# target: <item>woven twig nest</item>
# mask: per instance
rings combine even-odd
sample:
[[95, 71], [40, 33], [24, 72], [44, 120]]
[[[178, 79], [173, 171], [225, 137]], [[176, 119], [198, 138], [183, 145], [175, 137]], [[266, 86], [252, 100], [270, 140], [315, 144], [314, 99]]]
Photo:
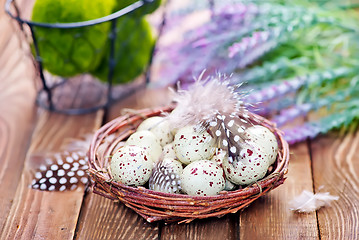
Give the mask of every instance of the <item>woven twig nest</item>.
[[94, 192], [110, 199], [120, 201], [143, 217], [149, 222], [161, 220], [168, 222], [178, 221], [181, 222], [189, 222], [195, 219], [199, 219], [213, 217], [220, 217], [228, 213], [234, 213], [246, 207], [255, 200], [283, 183], [285, 179], [289, 157], [289, 148], [280, 131], [269, 121], [262, 117], [249, 112], [249, 118], [253, 119], [253, 123], [262, 125], [274, 133], [277, 138], [278, 144], [278, 153], [276, 161], [270, 168], [266, 176], [262, 179], [251, 185], [238, 190], [230, 191], [223, 191], [214, 196], [193, 196], [182, 194], [163, 193], [150, 190], [143, 187], [131, 187], [115, 181], [112, 178], [109, 165], [110, 158], [118, 147], [120, 142], [127, 139], [136, 129], [141, 122], [146, 118], [160, 115], [165, 112], [170, 112], [174, 109], [171, 107], [163, 107], [165, 108], [148, 109], [126, 114], [115, 119], [100, 128], [95, 134], [90, 147], [89, 154], [89, 172], [91, 177], [94, 182], [93, 187]]

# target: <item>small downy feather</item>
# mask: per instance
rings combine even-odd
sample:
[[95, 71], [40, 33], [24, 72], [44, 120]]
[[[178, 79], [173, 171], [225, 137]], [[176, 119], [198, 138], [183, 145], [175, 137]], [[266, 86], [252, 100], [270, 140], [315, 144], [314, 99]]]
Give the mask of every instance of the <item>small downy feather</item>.
[[39, 158], [43, 164], [37, 169], [31, 184], [31, 188], [46, 191], [57, 191], [74, 190], [79, 186], [88, 184], [88, 177], [86, 171], [88, 168], [88, 159], [86, 155], [92, 135], [84, 135], [82, 139], [72, 139], [64, 146], [62, 151], [55, 153], [33, 156]]
[[255, 146], [248, 145], [244, 132], [248, 127], [253, 126], [252, 120], [247, 109], [247, 105], [243, 100], [245, 94], [238, 90], [241, 85], [230, 85], [230, 82], [226, 76], [218, 74], [216, 77], [202, 79], [204, 72], [202, 73], [189, 90], [178, 90], [174, 98], [177, 103], [176, 107], [167, 118], [173, 128], [180, 128], [189, 125], [193, 125], [200, 130], [206, 130], [210, 135], [216, 139], [218, 144], [221, 148], [226, 149], [229, 155], [229, 161], [237, 160], [242, 156], [241, 151], [245, 146], [255, 148]]
[[337, 200], [340, 198], [337, 196], [330, 195], [329, 192], [322, 193], [318, 193], [314, 194], [310, 191], [304, 190], [300, 195], [296, 197], [289, 203], [290, 207], [290, 210], [307, 213], [312, 212], [313, 212], [324, 206], [329, 206], [332, 201]]
[[247, 111], [245, 104], [242, 99], [244, 94], [243, 94], [236, 90], [241, 86], [239, 85], [230, 86], [226, 76], [218, 74], [218, 77], [210, 77], [203, 80], [204, 70], [197, 80], [194, 83], [188, 90], [179, 89], [175, 94], [173, 101], [177, 103], [175, 110], [167, 117], [173, 127], [180, 128], [189, 125], [196, 125], [201, 124], [205, 121], [209, 121], [215, 118], [217, 114], [226, 115], [234, 114]]

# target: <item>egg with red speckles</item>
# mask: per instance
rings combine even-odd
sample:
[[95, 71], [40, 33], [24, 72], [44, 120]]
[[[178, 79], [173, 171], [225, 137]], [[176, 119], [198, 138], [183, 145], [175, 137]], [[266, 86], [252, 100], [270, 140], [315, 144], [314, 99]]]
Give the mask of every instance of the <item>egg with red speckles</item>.
[[246, 128], [245, 134], [248, 139], [254, 144], [258, 146], [261, 146], [261, 150], [266, 156], [269, 160], [270, 165], [274, 163], [277, 157], [278, 145], [278, 143], [275, 134], [273, 133], [267, 128], [263, 126], [259, 125], [256, 125], [247, 129]]
[[177, 157], [173, 147], [173, 143], [170, 143], [168, 144], [163, 147], [163, 151], [162, 154], [163, 158], [172, 158], [177, 159]]
[[157, 137], [152, 132], [145, 130], [143, 131], [139, 131], [132, 134], [127, 140], [125, 145], [127, 146], [129, 145], [133, 145], [141, 147], [148, 151], [148, 155], [150, 159], [153, 163], [154, 162], [158, 161], [162, 152], [162, 148]]
[[[255, 182], [260, 179], [264, 177], [270, 165], [268, 159], [262, 157], [263, 153], [260, 151], [253, 151], [251, 146], [246, 146], [242, 151], [242, 155], [237, 158], [239, 158], [230, 163], [228, 158], [224, 159], [223, 163], [222, 163], [225, 175], [228, 180], [235, 184], [242, 185], [247, 185]], [[258, 148], [258, 146], [255, 147]]]
[[242, 148], [237, 159], [230, 163], [228, 158], [225, 159], [222, 164], [227, 179], [236, 184], [241, 185], [246, 185], [251, 184], [263, 178], [267, 172], [269, 166], [275, 162], [277, 155], [278, 148], [278, 144], [275, 135], [268, 129], [262, 126], [256, 125], [245, 130], [244, 135], [245, 133], [246, 142]]
[[224, 190], [225, 184], [225, 180], [222, 168], [217, 165], [216, 163], [209, 160], [200, 160], [191, 163], [185, 167], [182, 173], [181, 178], [181, 186], [183, 191], [189, 195], [211, 196], [216, 195], [221, 191]]
[[215, 150], [215, 139], [211, 137], [207, 131], [203, 130], [196, 130], [194, 126], [187, 126], [178, 130], [175, 136], [173, 143], [174, 150], [178, 159], [184, 164], [188, 164], [199, 160], [206, 159], [211, 159], [214, 154]]
[[132, 185], [137, 186], [145, 184], [149, 179], [151, 175], [153, 167], [153, 163], [148, 156], [148, 152], [144, 148], [136, 146], [128, 145], [129, 146], [124, 146], [118, 149], [116, 153], [112, 156], [110, 164], [110, 168], [113, 179], [126, 185]]
[[151, 131], [158, 138], [159, 142], [162, 147], [169, 143], [173, 141], [173, 137], [172, 130], [169, 123], [165, 118], [157, 116], [153, 117], [151, 117], [145, 120], [138, 126], [137, 131], [141, 131], [146, 130]]
[[223, 160], [226, 158], [228, 158], [228, 155], [226, 151], [220, 148], [218, 148], [215, 150], [215, 154], [213, 156], [210, 160], [215, 162], [216, 163], [221, 167], [222, 167]]

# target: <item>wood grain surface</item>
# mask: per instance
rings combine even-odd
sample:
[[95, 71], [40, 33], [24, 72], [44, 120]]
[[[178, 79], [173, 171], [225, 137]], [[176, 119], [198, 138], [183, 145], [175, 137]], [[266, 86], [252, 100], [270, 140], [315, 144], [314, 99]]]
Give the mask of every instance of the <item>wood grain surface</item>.
[[204, 239], [212, 240], [221, 239], [237, 239], [238, 233], [238, 222], [235, 218], [236, 215], [228, 215], [221, 218], [212, 218], [204, 220], [196, 220], [189, 224], [175, 224], [163, 225], [161, 231], [161, 239], [165, 240], [169, 239], [174, 240], [180, 240], [184, 239], [188, 240], [197, 239], [195, 240]]
[[311, 147], [313, 154], [312, 162], [313, 166], [313, 172], [315, 192], [329, 192], [333, 195], [339, 196], [339, 200], [334, 202], [330, 207], [321, 209], [317, 211], [319, 228], [322, 239], [359, 239], [359, 183], [358, 179], [359, 169], [359, 159], [358, 150], [359, 138], [358, 134], [348, 133], [345, 137], [340, 137], [333, 135], [321, 138], [312, 142]]
[[3, 1], [1, 1], [0, 13], [0, 26], [1, 30], [0, 37], [0, 120], [0, 196], [0, 231], [2, 231], [10, 210], [23, 169], [25, 156], [30, 142], [31, 136], [36, 120], [36, 112], [34, 102], [36, 91], [34, 87], [32, 79], [33, 75], [32, 66], [32, 62], [25, 58], [22, 49], [19, 48], [20, 42], [11, 23], [9, 18], [3, 14]]
[[[33, 177], [34, 166], [38, 166], [40, 163], [33, 162], [31, 156], [34, 154], [59, 151], [65, 139], [71, 137], [78, 138], [84, 134], [88, 133], [99, 127], [102, 117], [102, 111], [92, 114], [77, 116], [70, 116], [42, 111], [39, 111], [38, 118], [35, 127], [30, 147], [25, 160], [25, 166], [22, 172], [21, 181], [18, 183], [16, 193], [12, 203], [9, 216], [7, 219], [0, 239], [30, 239], [35, 236], [37, 237], [46, 236], [47, 239], [72, 239], [75, 233], [78, 218], [82, 204], [84, 192], [84, 188], [80, 187], [76, 191], [56, 192], [48, 192], [31, 189], [29, 186]], [[74, 101], [68, 97], [67, 101]]]

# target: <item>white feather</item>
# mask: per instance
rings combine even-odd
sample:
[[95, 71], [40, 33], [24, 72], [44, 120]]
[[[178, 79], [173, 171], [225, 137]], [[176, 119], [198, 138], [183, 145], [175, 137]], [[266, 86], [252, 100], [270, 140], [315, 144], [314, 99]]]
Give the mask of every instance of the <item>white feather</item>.
[[168, 117], [168, 119], [171, 125], [177, 128], [183, 127], [189, 125], [197, 125], [214, 118], [219, 113], [223, 115], [228, 115], [232, 113], [236, 113], [242, 110], [246, 109], [242, 100], [243, 94], [235, 90], [240, 86], [230, 86], [224, 75], [218, 75], [217, 77], [201, 80], [202, 74], [188, 90], [178, 90], [173, 100], [178, 103], [175, 109]]
[[290, 207], [290, 211], [291, 210], [299, 212], [313, 212], [324, 206], [329, 206], [332, 201], [337, 200], [340, 198], [337, 196], [330, 195], [329, 192], [322, 193], [318, 193], [314, 194], [310, 191], [304, 190], [301, 194], [289, 202]]

